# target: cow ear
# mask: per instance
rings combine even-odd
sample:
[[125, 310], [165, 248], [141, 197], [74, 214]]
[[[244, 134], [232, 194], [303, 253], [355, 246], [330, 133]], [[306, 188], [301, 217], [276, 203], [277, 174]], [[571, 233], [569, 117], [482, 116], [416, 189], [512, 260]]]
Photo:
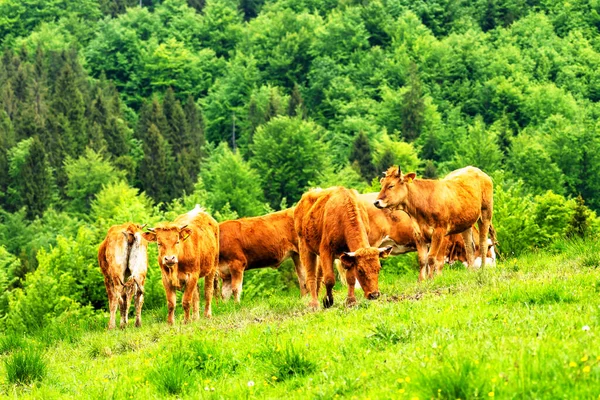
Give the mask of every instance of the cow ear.
[[143, 232], [142, 235], [142, 237], [146, 240], [150, 242], [156, 241], [156, 233], [152, 232]]
[[179, 231], [179, 236], [182, 241], [184, 241], [188, 239], [192, 232], [190, 228], [184, 228]]
[[412, 172], [405, 175], [404, 176], [404, 181], [408, 183], [411, 183], [416, 177], [416, 173]]
[[355, 253], [353, 252], [346, 252], [341, 255], [340, 258], [342, 265], [346, 270], [350, 269], [356, 266], [356, 260]]
[[390, 255], [391, 252], [393, 248], [392, 246], [388, 246], [383, 248], [378, 248], [379, 252], [379, 257], [381, 258], [385, 258]]

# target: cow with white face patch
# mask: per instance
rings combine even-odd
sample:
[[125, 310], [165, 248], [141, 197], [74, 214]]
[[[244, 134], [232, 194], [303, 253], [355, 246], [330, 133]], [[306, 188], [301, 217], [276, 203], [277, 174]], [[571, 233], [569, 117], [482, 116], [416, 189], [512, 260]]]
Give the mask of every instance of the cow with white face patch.
[[132, 223], [112, 226], [109, 230], [106, 237], [99, 247], [98, 260], [103, 275], [109, 303], [110, 317], [108, 328], [113, 329], [116, 324], [116, 310], [120, 307], [121, 315], [121, 329], [128, 324], [128, 311], [133, 297], [135, 296], [136, 322], [137, 327], [141, 326], [141, 313], [143, 302], [145, 281], [147, 273], [147, 242], [142, 235], [143, 226]]

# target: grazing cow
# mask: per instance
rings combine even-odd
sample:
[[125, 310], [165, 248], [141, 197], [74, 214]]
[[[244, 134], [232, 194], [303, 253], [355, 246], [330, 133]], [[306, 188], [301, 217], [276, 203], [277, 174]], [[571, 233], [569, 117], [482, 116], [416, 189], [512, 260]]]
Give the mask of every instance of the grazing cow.
[[106, 237], [100, 245], [98, 253], [98, 259], [101, 270], [104, 276], [104, 280], [109, 302], [110, 318], [108, 329], [116, 328], [116, 310], [120, 305], [121, 319], [120, 325], [123, 329], [128, 324], [128, 313], [132, 298], [135, 294], [136, 321], [135, 326], [141, 327], [141, 313], [143, 302], [144, 287], [147, 271], [147, 242], [143, 237], [142, 226], [130, 222], [110, 227]]
[[157, 242], [158, 250], [158, 262], [160, 266], [163, 284], [166, 294], [168, 306], [168, 324], [174, 324], [174, 312], [176, 305], [176, 290], [185, 286], [182, 301], [184, 312], [184, 323], [188, 323], [190, 319], [190, 306], [193, 306], [192, 319], [199, 319], [199, 300], [198, 281], [201, 276], [205, 278], [204, 292], [205, 296], [205, 317], [210, 318], [212, 314], [211, 305], [218, 264], [219, 248], [219, 227], [216, 221], [201, 208], [197, 205], [195, 209], [178, 217], [172, 222], [164, 222], [144, 233], [145, 240]]
[[[467, 261], [470, 267], [474, 267], [473, 241], [471, 228], [477, 222], [479, 226], [479, 244], [482, 254], [487, 254], [488, 243], [487, 238], [493, 212], [493, 184], [490, 177], [476, 167], [467, 167], [454, 171], [441, 180], [429, 180], [415, 179], [416, 173], [403, 174], [398, 167], [392, 167], [387, 170], [385, 177], [381, 179], [382, 188], [374, 204], [379, 208], [403, 209], [414, 219], [424, 235], [431, 237], [431, 245], [427, 262], [428, 275], [432, 278], [434, 270], [441, 270], [445, 252], [444, 237], [451, 234], [461, 234], [466, 245]], [[485, 266], [485, 258], [481, 266]]]
[[246, 270], [273, 266], [277, 268], [282, 262], [291, 257], [294, 262], [302, 295], [306, 294], [305, 283], [305, 274], [300, 262], [298, 251], [298, 239], [294, 227], [294, 208], [284, 210], [263, 216], [226, 221], [219, 224], [220, 236], [219, 271], [220, 275], [223, 280], [222, 293], [224, 299], [228, 299], [233, 294], [236, 303], [240, 301], [244, 271]]
[[355, 304], [354, 284], [357, 277], [367, 299], [379, 298], [378, 281], [380, 266], [379, 258], [387, 256], [393, 248], [375, 248], [369, 246], [369, 221], [366, 207], [359, 201], [357, 192], [341, 187], [334, 187], [325, 190], [319, 189], [312, 190], [304, 194], [295, 209], [294, 214], [295, 227], [299, 241], [300, 259], [306, 271], [306, 283], [311, 295], [310, 307], [314, 309], [318, 308], [317, 289], [317, 255], [319, 259], [327, 294], [323, 302], [325, 309], [333, 305], [332, 289], [335, 283], [335, 277], [333, 271], [333, 261], [338, 256], [346, 270], [346, 277], [348, 284], [348, 292], [347, 305]]

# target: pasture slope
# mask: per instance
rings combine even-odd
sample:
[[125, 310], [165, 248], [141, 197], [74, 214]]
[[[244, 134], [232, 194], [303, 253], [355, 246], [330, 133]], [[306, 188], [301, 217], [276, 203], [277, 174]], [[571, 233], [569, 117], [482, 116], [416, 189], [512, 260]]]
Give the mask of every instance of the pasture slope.
[[[392, 277], [384, 269], [381, 287], [383, 297], [376, 301], [360, 299], [357, 308], [347, 309], [341, 305], [346, 293], [340, 287], [336, 292], [336, 303], [331, 310], [307, 312], [307, 299], [299, 299], [296, 293], [235, 304], [216, 303], [213, 318], [184, 326], [179, 319], [174, 327], [166, 326], [166, 310], [144, 312], [144, 328], [108, 332], [104, 330], [106, 318], [86, 331], [71, 334], [65, 326], [62, 340], [55, 341], [42, 337], [25, 339], [2, 338], [0, 393], [7, 398], [150, 399], [172, 396], [180, 398], [224, 399], [325, 399], [344, 398], [367, 399], [493, 398], [544, 399], [598, 399], [600, 394], [600, 243], [563, 242], [546, 251], [503, 262], [496, 268], [478, 272], [447, 268], [434, 282], [416, 283], [416, 272]], [[44, 378], [34, 384], [14, 385], [7, 382], [8, 361], [20, 346], [42, 349], [46, 367]], [[178, 319], [183, 314], [178, 304]]]

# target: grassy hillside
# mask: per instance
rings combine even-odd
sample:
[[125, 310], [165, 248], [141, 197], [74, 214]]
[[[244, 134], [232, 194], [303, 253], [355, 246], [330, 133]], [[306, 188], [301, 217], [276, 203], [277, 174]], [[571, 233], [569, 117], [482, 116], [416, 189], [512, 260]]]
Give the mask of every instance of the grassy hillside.
[[[62, 339], [4, 337], [1, 342], [0, 393], [10, 398], [162, 398], [169, 394], [184, 398], [355, 398], [359, 399], [416, 398], [597, 398], [600, 394], [600, 349], [598, 345], [600, 278], [600, 243], [562, 242], [543, 253], [536, 253], [501, 263], [497, 268], [474, 272], [450, 268], [432, 282], [416, 283], [416, 271], [395, 277], [383, 271], [381, 289], [385, 296], [376, 301], [361, 300], [355, 309], [343, 307], [344, 289], [336, 290], [336, 304], [332, 309], [308, 312], [306, 299], [298, 298], [297, 293], [245, 301], [241, 305], [218, 303], [214, 309], [214, 318], [183, 326], [179, 320], [174, 327], [167, 326], [165, 309], [144, 313], [144, 328], [105, 332], [106, 317], [81, 334], [71, 332], [67, 323], [63, 328]], [[8, 375], [20, 353], [19, 346], [25, 348], [30, 361], [40, 348], [42, 359], [32, 364], [46, 363], [46, 368], [37, 382], [18, 385], [7, 383]]]

